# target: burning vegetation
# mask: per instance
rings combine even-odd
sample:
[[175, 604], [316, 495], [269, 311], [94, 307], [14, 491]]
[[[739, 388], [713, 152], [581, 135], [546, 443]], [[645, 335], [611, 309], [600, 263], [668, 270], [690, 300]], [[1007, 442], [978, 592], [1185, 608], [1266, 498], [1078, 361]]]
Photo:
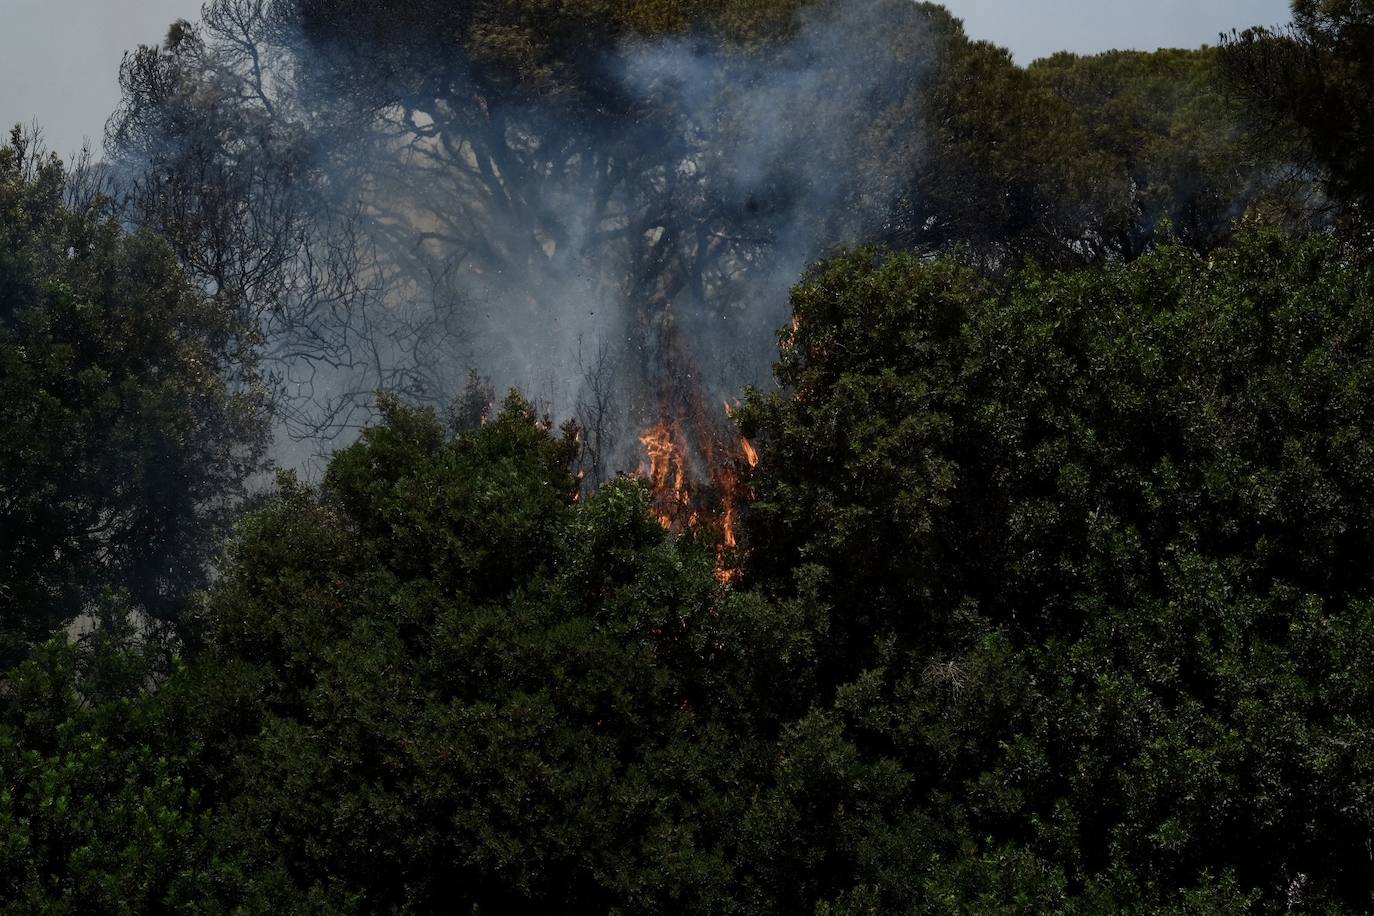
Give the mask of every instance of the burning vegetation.
[[[1292, 29], [1236, 33], [1219, 49], [1053, 56], [1023, 68], [935, 4], [893, 0], [558, 0], [207, 0], [201, 20], [125, 57], [106, 161], [65, 170], [16, 131], [0, 153], [0, 912], [701, 912], [1365, 912], [1374, 898], [1374, 160], [1374, 7], [1369, 0], [1295, 0]], [[255, 493], [280, 466], [276, 497]]]
[[712, 416], [703, 408], [689, 415], [662, 420], [643, 432], [638, 439], [644, 450], [644, 461], [638, 472], [651, 488], [651, 511], [663, 527], [676, 534], [702, 537], [715, 544], [717, 579], [723, 583], [732, 582], [738, 572], [740, 511], [747, 498], [747, 471], [757, 466], [757, 452], [749, 441], [733, 431], [732, 410], [726, 404], [724, 414]]

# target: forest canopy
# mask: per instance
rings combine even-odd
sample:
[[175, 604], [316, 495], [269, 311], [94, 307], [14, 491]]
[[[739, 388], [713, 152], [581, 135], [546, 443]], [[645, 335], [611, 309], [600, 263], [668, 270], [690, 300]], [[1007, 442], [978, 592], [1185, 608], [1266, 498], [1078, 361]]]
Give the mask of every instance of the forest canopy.
[[0, 167], [0, 912], [416, 913], [1361, 912], [1374, 910], [1374, 268], [1369, 235], [1369, 2], [1295, 3], [1291, 27], [1237, 31], [1212, 48], [1053, 56], [1022, 67], [936, 4], [707, 0], [701, 3], [210, 0], [201, 18], [126, 56], [104, 161], [61, 164], [16, 130]]
[[[828, 3], [714, 2], [687, 6], [637, 3], [353, 3], [336, 0], [215, 0], [198, 24], [177, 24], [163, 45], [129, 54], [120, 73], [123, 99], [106, 132], [127, 218], [170, 239], [195, 279], [262, 332], [262, 364], [277, 397], [276, 423], [290, 439], [347, 439], [368, 419], [377, 389], [441, 409], [461, 392], [473, 365], [500, 389], [518, 385], [559, 415], [581, 415], [601, 478], [637, 463], [635, 436], [693, 376], [697, 399], [731, 400], [745, 384], [766, 382], [775, 328], [786, 321], [786, 292], [806, 264], [842, 244], [882, 243], [930, 256], [962, 251], [993, 273], [1030, 259], [1056, 268], [1134, 259], [1167, 217], [1177, 238], [1202, 252], [1226, 240], [1236, 219], [1252, 209], [1296, 230], [1324, 221], [1316, 172], [1290, 175], [1287, 146], [1253, 142], [1240, 94], [1227, 90], [1217, 49], [1056, 57], [1020, 68], [1005, 49], [970, 38], [943, 7], [897, 0]], [[620, 421], [596, 423], [585, 376], [605, 361], [617, 369], [596, 380]]]
[[[207, 565], [228, 533], [234, 503], [264, 450], [265, 421], [252, 380], [253, 362], [233, 358], [239, 337], [252, 331], [238, 326], [189, 282], [168, 245], [150, 232], [125, 233], [102, 200], [70, 201], [77, 185], [56, 160], [43, 159], [17, 130], [0, 156], [0, 661], [13, 663], [26, 642], [41, 641], [107, 592], [120, 591], [150, 617], [169, 624], [181, 611], [191, 591], [208, 583]], [[236, 389], [227, 384], [231, 373], [242, 382]]]

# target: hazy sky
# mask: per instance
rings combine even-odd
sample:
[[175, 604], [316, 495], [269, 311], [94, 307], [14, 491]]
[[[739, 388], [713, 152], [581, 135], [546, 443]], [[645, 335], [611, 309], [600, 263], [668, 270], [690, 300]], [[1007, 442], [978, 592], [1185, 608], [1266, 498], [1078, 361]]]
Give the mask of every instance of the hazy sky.
[[[98, 146], [105, 120], [117, 101], [116, 74], [123, 50], [160, 40], [172, 19], [197, 15], [200, 0], [0, 0], [0, 124], [7, 128], [16, 122], [40, 121], [50, 146], [65, 155], [90, 137]], [[1022, 63], [1059, 49], [1089, 52], [1115, 48], [1152, 48], [1216, 43], [1217, 34], [1234, 26], [1280, 23], [1288, 19], [1288, 0], [947, 0], [946, 6], [965, 19], [969, 33], [1010, 47]]]

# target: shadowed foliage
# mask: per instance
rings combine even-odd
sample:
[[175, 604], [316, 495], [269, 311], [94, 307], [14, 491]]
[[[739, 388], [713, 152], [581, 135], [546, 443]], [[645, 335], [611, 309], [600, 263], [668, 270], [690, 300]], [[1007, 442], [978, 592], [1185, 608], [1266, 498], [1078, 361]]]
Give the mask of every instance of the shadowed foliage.
[[[793, 2], [210, 0], [201, 19], [126, 57], [108, 170], [39, 158], [18, 134], [0, 154], [0, 913], [1027, 913], [1332, 913], [1374, 911], [1374, 265], [1367, 242], [1370, 0], [1295, 1], [1291, 30], [1239, 32], [1219, 49], [1052, 56], [1023, 68], [936, 4]], [[338, 445], [312, 481], [286, 470], [243, 511], [242, 480], [259, 465], [266, 409], [280, 434]], [[714, 387], [781, 312], [789, 284], [791, 323], [776, 335], [775, 383], [719, 410]], [[460, 362], [483, 348], [505, 381], [574, 353], [547, 377], [570, 421], [560, 426], [517, 389], [497, 406], [491, 366]], [[640, 476], [616, 475], [627, 454], [615, 434], [644, 435]]]
[[1359, 909], [1367, 903], [1373, 624], [1370, 575], [1374, 279], [1335, 240], [1287, 241], [1271, 230], [1250, 230], [1206, 259], [1175, 243], [1108, 270], [982, 278], [961, 262], [857, 251], [815, 266], [794, 290], [797, 328], [783, 335], [778, 393], [750, 395], [737, 416], [759, 450], [743, 577], [722, 586], [711, 546], [669, 536], [651, 516], [645, 483], [620, 479], [583, 498], [572, 473], [576, 430], [558, 435], [514, 394], [494, 416], [450, 433], [428, 412], [383, 399], [383, 422], [335, 457], [317, 491], [283, 476], [276, 499], [243, 521], [221, 576], [192, 616], [198, 649], [150, 691], [146, 648], [112, 603], [100, 628], [74, 646], [57, 639], [11, 672], [0, 712], [0, 886], [16, 908], [379, 911], [563, 909], [570, 912], [1259, 911]]
[[[104, 589], [123, 590], [146, 615], [171, 621], [191, 590], [206, 583], [209, 562], [225, 536], [232, 504], [262, 454], [264, 417], [251, 389], [228, 390], [229, 354], [240, 328], [190, 286], [166, 244], [148, 233], [126, 234], [97, 200], [81, 208], [68, 203], [69, 179], [58, 161], [41, 157], [18, 131], [0, 151], [0, 659], [14, 660], [17, 649], [78, 617]], [[238, 364], [237, 374], [251, 377], [251, 364]]]

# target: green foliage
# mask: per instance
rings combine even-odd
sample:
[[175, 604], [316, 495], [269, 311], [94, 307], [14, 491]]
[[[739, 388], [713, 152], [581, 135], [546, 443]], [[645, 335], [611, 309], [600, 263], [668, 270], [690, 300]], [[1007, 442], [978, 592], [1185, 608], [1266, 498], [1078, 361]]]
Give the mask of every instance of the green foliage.
[[1094, 215], [1118, 208], [1129, 193], [1105, 156], [1093, 149], [1080, 117], [1060, 98], [1037, 83], [1029, 71], [1015, 65], [1008, 50], [966, 37], [960, 22], [935, 4], [922, 4], [929, 46], [924, 55], [929, 72], [913, 118], [903, 126], [904, 157], [911, 176], [898, 207], [898, 219], [886, 241], [916, 251], [948, 251], [961, 244], [992, 265], [1014, 266], [1028, 255], [1055, 262], [1077, 259], [1070, 247], [1090, 231]]
[[290, 0], [278, 15], [300, 26], [306, 38], [319, 45], [367, 51], [369, 57], [384, 55], [389, 64], [407, 69], [419, 59], [422, 67], [429, 67], [428, 55], [443, 55], [451, 64], [463, 61], [488, 70], [483, 81], [490, 89], [502, 85], [558, 92], [587, 91], [589, 80], [604, 82], [604, 74], [596, 75], [598, 51], [630, 37], [655, 38], [705, 30], [744, 45], [774, 39], [791, 30], [793, 13], [808, 0], [694, 0], [682, 4], [653, 0], [578, 0], [571, 2], [524, 0], [491, 4], [449, 3], [436, 0], [389, 0], [381, 3], [352, 0]]
[[[1374, 278], [1333, 241], [1288, 242], [1272, 231], [1251, 231], [1206, 259], [1170, 243], [1123, 269], [1047, 276], [1032, 270], [993, 285], [957, 264], [856, 252], [815, 269], [795, 290], [796, 330], [784, 335], [778, 394], [753, 394], [739, 417], [762, 455], [751, 525], [754, 582], [776, 595], [792, 594], [796, 564], [813, 564], [830, 616], [826, 668], [855, 746], [902, 761], [914, 778], [910, 799], [956, 834], [969, 830], [978, 855], [1039, 862], [1061, 876], [1035, 893], [1038, 907], [1060, 907], [1056, 893], [1168, 902], [1179, 888], [1318, 908], [1368, 906], [1364, 761], [1374, 733], [1365, 711], [1373, 581], [1367, 559], [1374, 533], [1370, 349], [1374, 342]], [[961, 896], [1033, 891], [963, 856], [955, 860]]]
[[1225, 91], [1216, 49], [1113, 52], [1090, 56], [1062, 53], [1021, 68], [1006, 50], [965, 36], [961, 23], [940, 6], [922, 4], [922, 18], [929, 38], [915, 58], [929, 69], [905, 121], [882, 115], [878, 125], [897, 134], [885, 146], [866, 136], [859, 149], [899, 150], [911, 174], [883, 240], [894, 246], [921, 252], [951, 252], [957, 245], [986, 265], [1010, 271], [1030, 259], [1053, 266], [1134, 259], [1146, 250], [1163, 220], [1170, 220], [1176, 239], [1203, 252], [1229, 239], [1234, 221], [1251, 209], [1301, 229], [1307, 216], [1297, 204], [1312, 189], [1307, 182], [1279, 180], [1287, 163], [1279, 149], [1260, 150], [1252, 141], [1243, 112]]
[[1225, 73], [1231, 85], [1247, 104], [1248, 113], [1257, 126], [1259, 142], [1283, 151], [1298, 172], [1318, 172], [1326, 181], [1328, 196], [1345, 216], [1368, 221], [1374, 199], [1374, 106], [1368, 89], [1374, 82], [1374, 5], [1367, 0], [1293, 0], [1293, 24], [1288, 30], [1250, 29], [1234, 36], [1223, 46]]
[[[187, 733], [168, 720], [173, 692], [154, 698], [142, 693], [143, 680], [155, 669], [149, 651], [107, 614], [113, 626], [74, 645], [56, 637], [9, 673], [0, 706], [0, 912], [135, 913], [194, 907], [207, 879], [209, 821], [198, 790], [187, 780], [187, 762], [196, 749]], [[125, 677], [112, 680], [115, 669]]]
[[798, 326], [784, 335], [777, 393], [752, 393], [738, 418], [759, 449], [744, 580], [733, 588], [716, 582], [710, 546], [671, 538], [650, 515], [644, 484], [620, 479], [584, 499], [572, 474], [576, 430], [558, 436], [516, 395], [484, 422], [451, 436], [431, 413], [384, 401], [385, 421], [335, 457], [318, 492], [284, 475], [275, 501], [243, 520], [222, 575], [195, 616], [198, 650], [149, 692], [158, 663], [112, 599], [96, 632], [76, 645], [53, 642], [9, 676], [0, 711], [0, 887], [18, 910], [284, 909], [311, 912], [562, 909], [574, 912], [1252, 912], [1353, 910], [1371, 906], [1367, 853], [1374, 771], [1374, 589], [1370, 574], [1374, 277], [1332, 239], [1297, 242], [1254, 228], [1206, 259], [1172, 243], [1112, 270], [984, 279], [962, 263], [855, 251], [812, 269], [793, 293]]
[[640, 482], [616, 481], [582, 502], [569, 469], [577, 447], [570, 434], [557, 440], [514, 395], [490, 422], [449, 439], [432, 415], [387, 402], [384, 423], [335, 457], [318, 496], [287, 477], [274, 505], [246, 519], [202, 617], [204, 650], [151, 701], [163, 718], [180, 723], [183, 746], [198, 746], [177, 775], [198, 792], [183, 805], [187, 818], [213, 811], [213, 821], [184, 852], [181, 869], [156, 887], [165, 895], [198, 886], [208, 907], [260, 900], [290, 910], [426, 911], [451, 906], [498, 911], [557, 903], [569, 911], [729, 909], [740, 866], [727, 855], [751, 798], [739, 788], [756, 783], [771, 765], [770, 741], [810, 696], [816, 627], [804, 599], [775, 606], [721, 589], [707, 547], [673, 543], [649, 513], [647, 493]]
[[[863, 163], [855, 202], [898, 201], [867, 230], [890, 245], [940, 253], [963, 244], [990, 264], [1015, 268], [1026, 256], [1054, 265], [1139, 256], [1162, 219], [1170, 218], [1180, 239], [1204, 251], [1228, 238], [1233, 220], [1262, 200], [1286, 216], [1291, 205], [1274, 194], [1279, 160], [1244, 149], [1243, 116], [1223, 92], [1216, 50], [1080, 55], [1061, 54], [1023, 69], [1005, 49], [966, 37], [961, 22], [942, 6], [923, 2], [910, 11], [879, 3], [867, 13], [890, 24], [873, 53], [897, 55], [910, 86], [884, 86], [885, 97], [866, 99], [871, 111], [849, 128], [854, 112], [817, 110], [818, 129], [855, 131], [848, 155]], [[400, 0], [386, 4], [293, 0], [282, 11], [317, 46], [328, 46], [329, 84], [353, 81], [378, 65], [416, 90], [413, 105], [423, 107], [436, 73], [461, 59], [471, 67], [481, 91], [496, 99], [510, 95], [557, 100], [567, 112], [584, 107], [587, 123], [602, 123], [609, 113], [643, 120], [663, 113], [624, 98], [602, 55], [621, 41], [691, 35], [735, 50], [741, 57], [766, 59], [794, 31], [799, 13], [824, 9], [827, 4], [789, 0], [716, 0], [687, 4], [601, 2], [458, 5]], [[794, 143], [825, 148], [807, 137], [807, 125], [796, 124]], [[856, 77], [851, 71], [825, 74], [832, 86]]]
[[18, 131], [0, 152], [0, 663], [10, 663], [28, 641], [44, 641], [52, 630], [75, 618], [105, 587], [126, 590], [146, 614], [169, 618], [190, 589], [204, 583], [207, 561], [225, 534], [228, 506], [261, 453], [262, 423], [252, 391], [230, 392], [224, 381], [237, 328], [190, 287], [164, 243], [146, 234], [128, 235], [96, 205], [78, 209], [65, 199], [72, 186], [58, 161], [39, 159]]
[[1094, 241], [1108, 252], [1129, 259], [1143, 252], [1162, 221], [1168, 220], [1177, 239], [1202, 252], [1215, 247], [1230, 237], [1233, 222], [1250, 209], [1261, 209], [1273, 219], [1299, 220], [1293, 205], [1281, 192], [1301, 190], [1283, 188], [1274, 177], [1282, 161], [1248, 147], [1243, 115], [1225, 91], [1216, 49], [1166, 50], [1151, 53], [1111, 52], [1093, 56], [1058, 54], [1030, 66], [1031, 77], [1071, 107], [1088, 133], [1088, 147], [1107, 159], [1117, 197], [1106, 206], [1093, 205], [1087, 210], [1100, 237]]
[[[234, 157], [175, 143], [177, 178], [147, 200], [176, 213], [187, 187], [207, 192], [205, 219], [163, 222], [174, 245], [123, 230], [17, 138], [0, 155], [0, 907], [1, 912], [930, 912], [1342, 912], [1374, 909], [1374, 567], [1374, 267], [1348, 236], [1289, 237], [1255, 215], [1295, 228], [1314, 162], [1348, 215], [1364, 207], [1368, 2], [1299, 3], [1292, 34], [1246, 33], [1220, 51], [1058, 55], [1023, 69], [933, 3], [910, 6], [875, 54], [913, 60], [912, 72], [873, 93], [848, 200], [900, 199], [881, 230], [905, 251], [845, 251], [809, 270], [793, 291], [794, 326], [781, 334], [776, 391], [751, 391], [735, 417], [761, 458], [746, 478], [740, 577], [721, 583], [712, 544], [668, 534], [653, 517], [645, 483], [619, 478], [588, 494], [575, 472], [582, 430], [553, 426], [515, 392], [499, 407], [478, 375], [446, 418], [381, 395], [377, 422], [334, 456], [317, 488], [288, 474], [238, 526], [206, 592], [206, 565], [261, 442], [248, 319], [300, 294], [291, 276], [249, 304], [265, 254], [314, 249], [291, 206], [245, 222], [243, 203], [296, 180], [294, 137], [211, 192]], [[339, 85], [350, 104], [435, 112], [404, 129], [441, 138], [500, 207], [525, 207], [512, 176], [563, 167], [617, 123], [655, 132], [652, 104], [620, 97], [600, 63], [616, 41], [686, 35], [764, 61], [793, 27], [794, 0], [457, 4], [415, 0], [224, 0], [206, 9], [214, 47], [188, 27], [130, 59], [116, 141], [156, 145], [161, 131], [250, 151], [281, 112], [248, 47], [305, 40], [320, 67], [291, 77]], [[588, 116], [537, 143], [502, 117], [550, 103]], [[645, 161], [605, 156], [607, 183], [687, 160], [665, 135], [647, 140]], [[1282, 138], [1263, 151], [1218, 81], [1225, 72]], [[148, 636], [149, 616], [176, 620], [185, 655]], [[810, 141], [846, 114], [818, 102]], [[179, 257], [222, 301], [209, 304], [180, 273]], [[41, 640], [80, 613], [87, 632]], [[1301, 151], [1298, 187], [1274, 178]], [[334, 130], [356, 124], [343, 109], [319, 114]]]

